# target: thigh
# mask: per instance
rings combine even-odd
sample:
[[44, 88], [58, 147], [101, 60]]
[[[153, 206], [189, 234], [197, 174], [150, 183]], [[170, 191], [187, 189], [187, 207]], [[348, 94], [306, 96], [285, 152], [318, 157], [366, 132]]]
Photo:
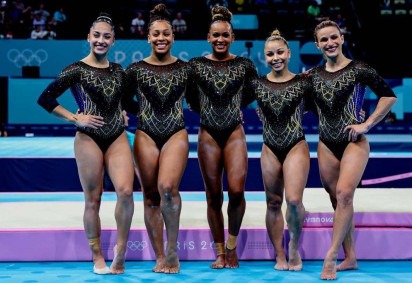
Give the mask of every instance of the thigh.
[[205, 185], [207, 190], [221, 191], [222, 181], [223, 168], [222, 157], [222, 151], [220, 147], [206, 130], [201, 127], [199, 130], [198, 139], [198, 159], [200, 168]]
[[106, 152], [104, 157], [107, 170], [113, 184], [117, 192], [121, 188], [124, 190], [129, 190], [129, 192], [133, 191], [134, 171], [132, 154], [127, 136], [124, 131], [110, 146]]
[[134, 155], [135, 163], [139, 174], [139, 178], [142, 187], [145, 194], [149, 193], [148, 189], [149, 190], [157, 190], [157, 181], [159, 166], [159, 161], [160, 151], [157, 147], [156, 143], [146, 134], [138, 129], [135, 134], [134, 145]]
[[229, 189], [236, 190], [234, 191], [244, 190], [244, 186], [245, 184], [248, 167], [248, 161], [247, 148], [244, 130], [243, 131], [243, 126], [239, 125], [233, 132], [229, 138], [224, 148], [224, 167], [227, 177]]
[[285, 181], [285, 194], [286, 200], [302, 201], [304, 189], [307, 183], [310, 165], [310, 158], [309, 149], [306, 141], [302, 140], [295, 145], [288, 153], [283, 165], [283, 173]]
[[345, 150], [341, 162], [340, 171], [338, 184], [337, 186], [338, 190], [354, 190], [358, 186], [360, 182], [368, 161], [370, 149], [369, 144], [365, 136], [363, 136], [359, 141], [350, 143]]
[[96, 197], [100, 195], [103, 189], [104, 163], [103, 154], [101, 150], [95, 142], [87, 135], [83, 133], [77, 132], [75, 137], [74, 144], [75, 159], [77, 164], [80, 181], [84, 192], [85, 192], [86, 198], [94, 196]]
[[267, 200], [274, 199], [275, 196], [279, 196], [283, 199], [284, 186], [283, 171], [282, 165], [278, 159], [272, 151], [263, 143], [261, 157], [261, 166], [263, 183]]
[[167, 142], [163, 147], [160, 154], [159, 169], [159, 173], [158, 180], [159, 184], [163, 184], [169, 187], [178, 189], [179, 185], [187, 164], [189, 150], [188, 135], [186, 130], [181, 130], [173, 135]]
[[339, 177], [340, 167], [340, 162], [328, 147], [321, 141], [319, 141], [318, 146], [318, 152], [317, 150], [318, 159], [319, 171], [321, 182], [327, 192], [333, 195], [331, 196], [336, 196], [336, 188]]

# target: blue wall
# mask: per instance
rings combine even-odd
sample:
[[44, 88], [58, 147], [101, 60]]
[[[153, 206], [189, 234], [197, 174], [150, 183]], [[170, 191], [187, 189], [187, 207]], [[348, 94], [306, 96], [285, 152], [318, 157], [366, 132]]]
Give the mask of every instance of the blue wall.
[[[44, 124], [61, 123], [38, 106], [36, 102], [37, 98], [50, 81], [66, 66], [84, 57], [89, 53], [90, 48], [87, 40], [62, 40], [48, 41], [26, 39], [28, 40], [2, 40], [0, 46], [0, 77], [8, 77], [8, 124]], [[109, 59], [126, 67], [131, 63], [142, 59], [150, 55], [151, 48], [146, 40], [117, 40], [110, 53]], [[290, 68], [293, 72], [298, 73], [321, 63], [322, 57], [313, 42], [289, 41], [292, 57], [290, 64]], [[399, 99], [392, 110], [400, 121], [406, 119], [406, 124], [411, 124], [412, 114], [412, 96], [407, 94], [412, 93], [412, 78], [387, 79]], [[265, 63], [263, 51], [264, 41], [251, 41], [253, 46], [250, 50], [250, 54], [245, 46], [246, 40], [235, 40], [231, 48], [232, 53], [240, 56], [249, 57], [255, 64], [260, 74], [266, 74], [269, 70]], [[210, 53], [211, 48], [206, 40], [195, 40], [185, 41], [179, 40], [174, 43], [172, 53], [184, 61], [196, 56], [201, 56]], [[40, 66], [40, 79], [22, 79], [22, 66]], [[374, 110], [377, 96], [368, 90], [365, 100], [365, 110], [369, 113]], [[76, 105], [68, 92], [58, 100], [69, 109], [75, 109]]]

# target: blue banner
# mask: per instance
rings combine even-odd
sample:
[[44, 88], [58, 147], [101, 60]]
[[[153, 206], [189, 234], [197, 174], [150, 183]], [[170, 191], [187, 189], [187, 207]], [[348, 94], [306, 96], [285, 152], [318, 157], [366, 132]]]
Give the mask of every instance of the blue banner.
[[[18, 77], [22, 76], [22, 67], [27, 66], [38, 66], [40, 69], [40, 77], [56, 77], [64, 67], [87, 56], [90, 50], [89, 43], [85, 40], [28, 40], [0, 40], [0, 76], [9, 77], [7, 76]], [[109, 54], [109, 60], [119, 63], [125, 67], [150, 55], [151, 47], [146, 40], [117, 40], [114, 45]], [[231, 47], [231, 52], [236, 55], [250, 58], [255, 64], [260, 74], [265, 74], [270, 71], [266, 65], [263, 50], [265, 41], [255, 41], [235, 40]], [[205, 40], [186, 40], [188, 41], [176, 40], [171, 51], [173, 55], [185, 61], [198, 56], [203, 56], [211, 52], [211, 45]], [[289, 65], [292, 72], [299, 73], [302, 69], [302, 63], [299, 56], [300, 52], [299, 41], [289, 42], [292, 53], [292, 58]], [[246, 47], [246, 42], [252, 43], [252, 47]]]

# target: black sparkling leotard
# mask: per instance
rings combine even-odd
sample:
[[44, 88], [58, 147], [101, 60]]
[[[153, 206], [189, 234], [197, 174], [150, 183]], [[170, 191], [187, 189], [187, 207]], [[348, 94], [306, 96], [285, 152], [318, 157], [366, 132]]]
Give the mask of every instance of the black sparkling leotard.
[[256, 80], [256, 99], [263, 118], [263, 140], [265, 145], [268, 146], [277, 157], [281, 163], [283, 163], [289, 151], [300, 141], [305, 139], [302, 124], [302, 118], [304, 111], [304, 106], [306, 97], [311, 95], [312, 86], [306, 76], [300, 75], [296, 75], [290, 80], [285, 82], [279, 83], [269, 81], [265, 75]]
[[313, 68], [309, 73], [314, 89], [313, 99], [316, 106], [319, 117], [319, 138], [334, 154], [340, 160], [346, 147], [349, 143], [348, 138], [348, 134], [343, 132], [344, 128], [349, 125], [361, 123], [359, 115], [363, 102], [366, 86], [367, 86], [379, 97], [396, 97], [390, 86], [377, 74], [376, 70], [365, 63], [360, 61], [351, 61], [347, 66], [338, 71], [332, 73], [325, 70], [325, 65]]
[[96, 68], [88, 65], [82, 61], [78, 61], [65, 68], [51, 84], [43, 91], [38, 100], [38, 104], [50, 113], [59, 105], [57, 98], [70, 88], [73, 95], [80, 110], [84, 114], [103, 116], [105, 124], [101, 127], [94, 129], [87, 127], [77, 127], [78, 131], [86, 134], [92, 138], [104, 153], [108, 148], [121, 134], [124, 130], [124, 121], [121, 106], [121, 100], [124, 90], [125, 73], [121, 65], [116, 63], [111, 62], [109, 68]]
[[179, 59], [175, 62], [167, 65], [155, 65], [142, 61], [136, 62], [130, 65], [126, 70], [128, 85], [130, 88], [129, 95], [136, 97], [137, 103], [137, 128], [151, 137], [155, 142], [160, 150], [173, 134], [185, 128], [185, 123], [183, 113], [183, 103], [185, 95], [189, 67], [187, 63]]
[[231, 134], [242, 121], [241, 112], [241, 107], [245, 107], [254, 100], [253, 81], [257, 76], [257, 72], [253, 62], [249, 59], [237, 56], [233, 59], [225, 61], [215, 61], [202, 57], [192, 58], [189, 62], [192, 72], [192, 76], [189, 82], [190, 87], [188, 91], [187, 98], [192, 110], [200, 113], [200, 124], [215, 140], [222, 148]]

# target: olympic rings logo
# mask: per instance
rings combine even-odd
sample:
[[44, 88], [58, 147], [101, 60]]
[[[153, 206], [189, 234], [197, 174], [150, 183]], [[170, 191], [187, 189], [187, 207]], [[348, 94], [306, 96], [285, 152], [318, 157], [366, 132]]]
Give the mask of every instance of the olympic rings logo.
[[21, 51], [20, 51], [16, 49], [10, 49], [7, 54], [7, 57], [9, 61], [13, 63], [16, 67], [20, 68], [24, 66], [39, 66], [43, 63], [47, 61], [48, 57], [48, 54], [46, 50], [42, 49], [41, 49], [34, 51], [30, 49], [25, 49]]
[[127, 247], [131, 250], [134, 251], [141, 251], [145, 249], [148, 245], [146, 241], [128, 241], [127, 243]]

